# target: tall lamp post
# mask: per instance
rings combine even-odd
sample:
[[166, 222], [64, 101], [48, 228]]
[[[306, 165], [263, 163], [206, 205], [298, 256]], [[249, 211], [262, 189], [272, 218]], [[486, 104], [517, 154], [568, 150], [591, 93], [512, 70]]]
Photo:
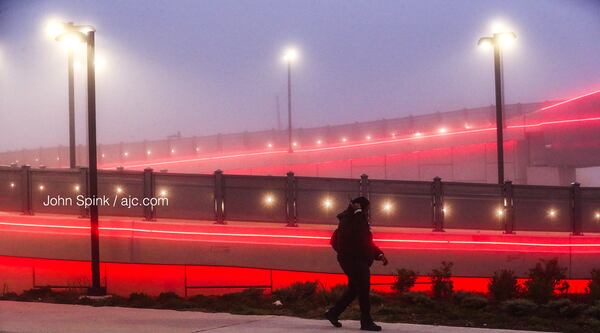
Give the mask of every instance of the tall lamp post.
[[292, 130], [292, 102], [291, 73], [292, 65], [298, 58], [298, 51], [294, 48], [289, 48], [284, 51], [283, 59], [287, 66], [288, 96], [288, 149], [289, 153], [293, 153]]
[[[90, 198], [95, 199], [98, 194], [97, 165], [96, 134], [96, 107], [95, 84], [95, 28], [87, 25], [76, 25], [70, 23], [62, 25], [62, 30], [56, 34], [56, 40], [71, 44], [84, 42], [87, 46], [87, 82], [88, 134], [89, 169], [88, 176], [88, 194]], [[103, 295], [107, 293], [105, 287], [101, 287], [100, 280], [100, 265], [98, 211], [98, 207], [94, 199], [90, 207], [90, 225], [91, 247], [91, 261], [92, 285], [88, 292], [91, 295]]]
[[483, 37], [479, 39], [478, 46], [486, 48], [493, 47], [494, 53], [494, 64], [495, 86], [496, 116], [497, 140], [497, 152], [498, 174], [498, 184], [504, 184], [504, 164], [503, 133], [503, 106], [504, 102], [503, 89], [502, 49], [503, 46], [510, 43], [516, 39], [516, 34], [513, 32], [502, 32], [500, 33], [495, 33], [491, 36]]

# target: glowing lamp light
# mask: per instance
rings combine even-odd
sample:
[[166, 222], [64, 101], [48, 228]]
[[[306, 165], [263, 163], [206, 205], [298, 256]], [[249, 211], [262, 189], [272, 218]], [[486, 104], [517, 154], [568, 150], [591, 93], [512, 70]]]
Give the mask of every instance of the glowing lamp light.
[[292, 47], [289, 47], [284, 51], [283, 56], [282, 58], [285, 63], [292, 63], [297, 61], [299, 57], [299, 53], [297, 49]]
[[512, 32], [504, 32], [502, 33], [496, 34], [497, 42], [498, 42], [500, 46], [504, 47], [512, 45], [515, 42], [516, 38], [516, 34]]
[[16, 186], [14, 182], [11, 182], [10, 184], [10, 188], [15, 188], [15, 186]]
[[388, 214], [392, 212], [393, 208], [393, 207], [392, 203], [388, 201], [389, 202], [384, 202], [382, 206], [382, 210], [386, 213]]
[[35, 161], [38, 162], [39, 162], [39, 158], [35, 158]]
[[504, 216], [504, 209], [502, 208], [497, 208], [496, 211], [496, 216], [499, 217], [499, 218]]
[[369, 135], [368, 134], [365, 138], [367, 139], [365, 140], [371, 140], [372, 137]]
[[447, 128], [443, 127], [442, 127], [438, 129], [438, 132], [444, 134], [442, 133], [447, 133]]
[[441, 208], [441, 210], [444, 215], [448, 214], [449, 212], [449, 208], [445, 206]]
[[272, 206], [274, 204], [275, 200], [274, 196], [271, 194], [266, 194], [263, 200], [265, 205], [268, 206]]
[[600, 212], [595, 212], [594, 217], [596, 220], [600, 220]]
[[273, 144], [272, 143], [268, 143], [267, 146], [268, 148], [272, 148], [273, 146]]
[[74, 188], [75, 191], [78, 192], [80, 191], [80, 186], [79, 185], [75, 185]]
[[164, 189], [160, 191], [160, 196], [162, 197], [166, 197], [168, 194], [168, 192]]
[[321, 145], [322, 144], [322, 140], [318, 139], [316, 142], [317, 145]]
[[493, 46], [493, 39], [488, 37], [484, 37], [486, 38], [481, 38], [478, 43], [479, 48], [482, 50], [488, 50], [492, 48]]
[[413, 134], [415, 137], [419, 137], [422, 136], [422, 133], [420, 132], [416, 132]]
[[101, 154], [101, 158], [105, 158], [105, 154]]
[[325, 198], [322, 203], [324, 208], [327, 209], [331, 209], [333, 206], [333, 201], [329, 198]]
[[147, 155], [151, 155], [151, 151], [149, 149], [147, 152]]
[[471, 126], [467, 123], [465, 123], [464, 126], [465, 129], [471, 129]]
[[201, 150], [199, 149], [201, 148], [197, 147], [195, 148], [196, 152], [199, 152]]
[[126, 158], [128, 156], [128, 152], [124, 152], [123, 154]]
[[45, 187], [44, 185], [39, 185], [39, 190], [42, 191], [46, 188]]
[[175, 153], [175, 149], [171, 149], [171, 153]]
[[57, 20], [52, 19], [48, 21], [45, 26], [45, 31], [49, 38], [54, 39], [60, 35], [65, 32], [65, 27], [63, 23]]
[[121, 187], [116, 187], [116, 193], [121, 194], [123, 193], [123, 188]]
[[295, 147], [299, 146], [298, 145], [298, 143], [297, 142], [293, 142], [292, 146], [293, 145]]
[[56, 159], [57, 161], [60, 160], [60, 157], [57, 156]]
[[340, 140], [343, 142], [347, 142], [347, 138], [345, 137], [344, 137]]
[[554, 209], [549, 209], [548, 211], [548, 215], [551, 219], [552, 218], [556, 217], [557, 213], [558, 212]]

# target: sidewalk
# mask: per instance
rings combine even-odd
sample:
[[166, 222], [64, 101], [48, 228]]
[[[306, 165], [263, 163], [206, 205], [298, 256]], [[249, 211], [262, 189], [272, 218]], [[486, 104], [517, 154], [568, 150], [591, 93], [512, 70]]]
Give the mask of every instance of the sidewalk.
[[[200, 332], [230, 333], [257, 332], [275, 333], [284, 332], [359, 332], [359, 323], [355, 321], [342, 321], [345, 328], [339, 329], [333, 328], [327, 321], [275, 316], [246, 316], [221, 313], [188, 312], [182, 311], [109, 307], [96, 307], [76, 305], [0, 301], [0, 333], [29, 332], [58, 332], [62, 333], [127, 332], [162, 332], [166, 333], [183, 332], [189, 333]], [[429, 333], [496, 333], [507, 332], [516, 333], [525, 331], [515, 331], [404, 324], [395, 324], [382, 323], [384, 332]]]

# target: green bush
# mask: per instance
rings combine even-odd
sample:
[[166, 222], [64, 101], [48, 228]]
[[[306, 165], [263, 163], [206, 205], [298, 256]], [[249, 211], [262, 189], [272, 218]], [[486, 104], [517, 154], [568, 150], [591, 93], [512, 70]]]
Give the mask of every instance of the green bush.
[[586, 289], [590, 297], [590, 299], [595, 300], [600, 300], [600, 269], [594, 269], [591, 273], [591, 279]]
[[529, 279], [525, 283], [527, 297], [539, 304], [548, 302], [554, 295], [554, 290], [559, 289], [564, 292], [569, 289], [568, 283], [565, 282], [561, 283], [566, 277], [566, 268], [559, 266], [557, 258], [549, 260], [540, 260], [535, 267], [530, 269], [528, 275]]
[[434, 303], [432, 299], [425, 294], [424, 293], [416, 292], [407, 292], [403, 294], [402, 293], [401, 299], [405, 301], [410, 304], [413, 304], [428, 307], [432, 306]]
[[461, 306], [466, 308], [475, 309], [481, 309], [487, 306], [488, 302], [487, 298], [477, 294], [466, 292], [458, 292], [453, 295], [454, 300]]
[[513, 270], [502, 269], [504, 270], [495, 271], [493, 276], [488, 285], [488, 289], [489, 295], [493, 300], [497, 302], [501, 302], [510, 299], [517, 298], [520, 293], [520, 288], [517, 282], [517, 278]]
[[451, 270], [453, 266], [453, 262], [447, 262], [443, 261], [440, 268], [434, 269], [430, 275], [432, 284], [432, 293], [434, 298], [448, 298], [452, 296], [453, 290], [453, 283], [451, 279]]
[[408, 292], [415, 284], [417, 277], [418, 273], [412, 270], [402, 268], [397, 270], [396, 278], [394, 284], [392, 285], [392, 289], [397, 292], [400, 293]]
[[582, 313], [586, 306], [585, 304], [576, 304], [569, 299], [563, 298], [562, 299], [554, 300], [549, 302], [546, 307], [554, 314], [564, 317], [570, 318], [575, 317]]
[[511, 299], [513, 300], [508, 300], [501, 303], [501, 308], [507, 313], [514, 316], [524, 316], [532, 314], [537, 308], [537, 304], [527, 299]]

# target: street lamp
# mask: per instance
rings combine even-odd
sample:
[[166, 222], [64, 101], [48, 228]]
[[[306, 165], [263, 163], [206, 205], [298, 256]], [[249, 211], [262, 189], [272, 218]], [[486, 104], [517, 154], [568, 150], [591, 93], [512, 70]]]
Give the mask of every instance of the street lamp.
[[479, 38], [478, 46], [485, 48], [489, 48], [493, 47], [494, 51], [494, 62], [495, 84], [496, 114], [497, 140], [498, 179], [499, 184], [504, 184], [504, 162], [503, 139], [503, 106], [504, 102], [503, 91], [502, 55], [501, 51], [502, 47], [512, 43], [516, 38], [516, 34], [513, 32], [502, 32], [498, 33], [494, 33], [492, 36]]
[[95, 199], [98, 195], [96, 129], [96, 107], [95, 84], [95, 28], [87, 25], [75, 25], [71, 23], [53, 25], [48, 29], [53, 29], [56, 35], [55, 40], [67, 43], [67, 46], [82, 42], [87, 44], [87, 80], [88, 138], [89, 170], [88, 174], [89, 196], [92, 200], [90, 207], [91, 264], [92, 276], [92, 287], [87, 291], [91, 295], [103, 295], [107, 292], [100, 284], [100, 266], [99, 243], [98, 212], [98, 207]]
[[283, 61], [287, 64], [288, 74], [288, 150], [291, 154], [293, 152], [292, 133], [292, 107], [291, 84], [291, 69], [292, 63], [298, 59], [298, 53], [297, 49], [290, 47], [284, 51], [283, 57]]

